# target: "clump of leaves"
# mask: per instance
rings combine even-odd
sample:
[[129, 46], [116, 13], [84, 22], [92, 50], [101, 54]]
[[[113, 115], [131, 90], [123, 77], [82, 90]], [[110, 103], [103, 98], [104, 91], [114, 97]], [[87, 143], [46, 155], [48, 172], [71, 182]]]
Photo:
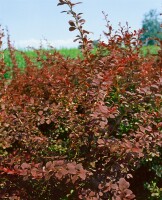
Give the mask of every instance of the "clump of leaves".
[[[128, 25], [121, 27], [114, 35], [106, 14], [104, 14], [107, 29], [104, 33], [107, 38], [107, 43], [99, 41], [95, 55], [91, 50], [92, 41], [88, 37], [89, 31], [84, 30], [83, 26], [85, 21], [82, 17], [82, 13], [77, 14], [73, 9], [76, 4], [68, 0], [59, 0], [59, 5], [67, 5], [69, 10], [65, 12], [73, 17], [69, 22], [71, 31], [78, 30], [79, 34], [74, 41], [79, 41], [82, 46], [83, 58], [65, 58], [56, 51], [41, 51], [35, 50], [36, 56], [36, 61], [32, 61], [30, 57], [21, 52], [26, 66], [23, 71], [17, 67], [15, 50], [8, 39], [8, 47], [10, 51], [12, 65], [12, 76], [7, 80], [4, 75], [9, 70], [4, 61], [4, 57], [0, 56], [0, 85], [1, 89], [0, 104], [0, 144], [1, 159], [0, 163], [1, 185], [1, 198], [53, 199], [115, 199], [135, 199], [137, 189], [131, 184], [136, 178], [136, 172], [142, 165], [146, 166], [150, 163], [150, 169], [155, 171], [153, 179], [159, 180], [156, 159], [161, 161], [161, 145], [162, 137], [161, 133], [162, 127], [161, 121], [162, 115], [161, 91], [162, 83], [161, 73], [162, 59], [160, 50], [156, 58], [152, 56], [144, 57], [140, 54], [141, 43], [140, 38], [141, 31], [130, 31]], [[143, 178], [140, 183], [144, 184], [147, 180]]]

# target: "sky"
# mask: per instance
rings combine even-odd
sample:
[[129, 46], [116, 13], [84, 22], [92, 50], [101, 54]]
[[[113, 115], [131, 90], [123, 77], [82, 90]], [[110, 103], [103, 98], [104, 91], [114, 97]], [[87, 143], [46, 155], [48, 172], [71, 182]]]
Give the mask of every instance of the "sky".
[[[78, 44], [73, 42], [73, 41], [78, 33], [77, 31], [69, 32], [69, 26], [68, 21], [72, 19], [70, 16], [65, 13], [61, 13], [61, 11], [69, 9], [65, 6], [56, 6], [60, 2], [57, 0], [0, 0], [0, 21], [1, 27], [5, 29], [8, 28], [11, 39], [12, 44], [17, 48], [24, 48], [30, 46], [34, 47], [38, 47], [42, 43], [48, 43], [52, 45], [56, 48], [60, 48], [64, 47], [69, 48], [78, 46]], [[84, 26], [86, 30], [93, 32], [89, 37], [94, 40], [100, 38], [100, 34], [104, 40], [103, 31], [106, 30], [104, 18], [102, 11], [108, 14], [108, 18], [113, 27], [114, 30], [117, 30], [119, 22], [123, 25], [125, 25], [127, 21], [132, 30], [139, 30], [142, 26], [142, 21], [144, 17], [144, 14], [148, 13], [151, 9], [155, 9], [159, 12], [162, 12], [162, 0], [79, 0], [83, 4], [79, 4], [74, 8], [76, 12], [81, 12], [83, 13], [82, 17], [87, 21]], [[4, 42], [4, 47], [6, 44], [6, 39]], [[72, 0], [72, 2], [77, 2], [76, 0]]]

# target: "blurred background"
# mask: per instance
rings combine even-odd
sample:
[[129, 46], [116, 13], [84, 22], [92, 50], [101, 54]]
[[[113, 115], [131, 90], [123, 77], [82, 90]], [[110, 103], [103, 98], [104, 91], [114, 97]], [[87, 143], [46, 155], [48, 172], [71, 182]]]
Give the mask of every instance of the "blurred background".
[[[69, 32], [69, 26], [68, 21], [72, 18], [65, 13], [59, 13], [64, 10], [68, 10], [66, 6], [57, 6], [58, 2], [57, 0], [0, 0], [0, 23], [3, 29], [8, 29], [11, 36], [11, 41], [14, 46], [21, 49], [26, 47], [31, 46], [36, 48], [40, 46], [40, 43], [45, 44], [47, 40], [51, 45], [57, 48], [63, 48], [61, 47], [69, 48], [78, 46], [78, 44], [73, 42], [78, 31]], [[85, 25], [85, 29], [94, 33], [89, 36], [94, 40], [98, 40], [101, 34], [103, 40], [104, 40], [103, 31], [106, 30], [104, 18], [102, 11], [108, 14], [108, 18], [113, 27], [114, 30], [117, 30], [119, 22], [124, 26], [127, 21], [132, 30], [136, 30], [141, 29], [144, 25], [148, 26], [148, 21], [153, 20], [149, 26], [154, 26], [155, 22], [157, 27], [161, 19], [159, 13], [162, 12], [162, 0], [99, 0], [81, 0], [83, 3], [76, 6], [74, 11], [83, 13], [83, 17], [86, 21]], [[4, 47], [6, 43], [4, 40]]]

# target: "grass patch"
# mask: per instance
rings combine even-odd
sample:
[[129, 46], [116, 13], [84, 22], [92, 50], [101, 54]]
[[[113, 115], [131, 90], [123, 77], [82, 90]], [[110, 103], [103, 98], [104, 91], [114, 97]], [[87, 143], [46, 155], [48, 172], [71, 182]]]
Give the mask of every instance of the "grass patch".
[[[76, 48], [62, 48], [57, 50], [58, 51], [63, 55], [63, 56], [67, 58], [68, 57], [73, 58], [73, 59], [78, 57], [82, 57], [82, 54], [80, 49]], [[143, 46], [141, 49], [141, 54], [144, 56], [151, 55], [149, 54], [157, 55], [160, 48], [157, 46]], [[25, 62], [23, 56], [20, 51], [16, 51], [15, 53], [16, 57], [16, 61], [19, 68], [24, 68], [25, 66]], [[24, 50], [23, 53], [25, 53], [27, 57], [31, 58], [34, 62], [36, 60], [37, 56], [37, 54], [35, 50]], [[6, 50], [2, 53], [4, 53], [4, 60], [6, 64], [6, 66], [11, 67], [12, 67], [12, 64], [9, 51], [7, 50]], [[51, 53], [55, 51], [56, 50], [40, 50], [41, 51], [51, 51]], [[96, 49], [94, 49], [93, 52], [94, 54], [96, 51]]]
[[151, 55], [149, 54], [153, 55], [157, 55], [159, 50], [160, 50], [160, 47], [156, 46], [143, 46], [141, 50], [142, 55], [146, 56], [147, 55]]
[[80, 57], [82, 55], [80, 49], [74, 48], [63, 48], [59, 50], [58, 50], [63, 56], [73, 58], [77, 58], [79, 56]]

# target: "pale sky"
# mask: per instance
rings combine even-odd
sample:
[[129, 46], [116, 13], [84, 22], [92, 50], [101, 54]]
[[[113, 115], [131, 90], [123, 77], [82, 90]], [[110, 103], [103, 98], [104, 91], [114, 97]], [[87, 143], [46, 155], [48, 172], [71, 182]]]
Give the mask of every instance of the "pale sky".
[[[8, 27], [11, 36], [11, 40], [14, 45], [18, 48], [23, 48], [29, 46], [27, 45], [37, 47], [44, 38], [56, 48], [65, 47], [74, 47], [79, 44], [73, 42], [73, 40], [77, 34], [77, 31], [69, 32], [68, 27], [69, 29], [68, 21], [72, 18], [64, 13], [59, 13], [68, 8], [65, 6], [57, 6], [58, 0], [0, 0], [0, 23], [3, 28]], [[108, 14], [108, 17], [114, 29], [117, 30], [118, 28], [118, 23], [121, 22], [123, 26], [127, 21], [133, 30], [139, 30], [142, 26], [142, 21], [145, 13], [149, 13], [150, 9], [155, 9], [159, 12], [162, 12], [162, 0], [79, 0], [83, 2], [83, 3], [76, 6], [75, 9], [78, 12], [83, 12], [83, 18], [86, 20], [85, 29], [92, 32], [95, 33], [89, 36], [93, 39], [98, 39], [102, 33], [105, 28], [105, 23], [102, 11]], [[73, 3], [78, 1], [72, 0]]]

